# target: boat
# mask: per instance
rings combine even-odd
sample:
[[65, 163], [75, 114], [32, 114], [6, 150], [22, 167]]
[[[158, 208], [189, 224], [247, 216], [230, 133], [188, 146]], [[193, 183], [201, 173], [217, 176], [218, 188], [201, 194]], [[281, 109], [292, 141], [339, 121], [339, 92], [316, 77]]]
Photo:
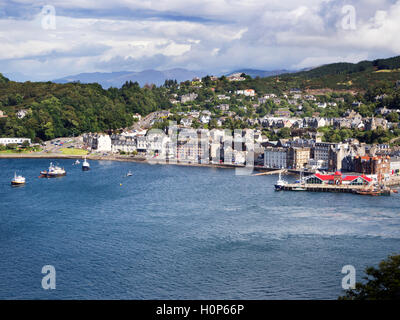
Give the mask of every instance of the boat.
[[74, 165], [79, 165], [80, 163], [79, 159], [78, 161], [77, 159], [74, 163]]
[[84, 161], [82, 164], [82, 169], [83, 171], [87, 171], [90, 170], [90, 165], [86, 159], [86, 158], [85, 156]]
[[276, 191], [280, 191], [284, 190], [284, 188], [288, 183], [288, 182], [282, 179], [281, 173], [280, 171], [278, 180], [275, 185], [275, 189]]
[[389, 196], [391, 195], [391, 191], [390, 189], [382, 188], [370, 188], [368, 189], [364, 189], [358, 190], [357, 189], [356, 194], [362, 195], [373, 196]]
[[129, 170], [127, 174], [127, 178], [128, 177], [133, 175], [131, 171]]
[[298, 186], [294, 187], [292, 187], [292, 191], [306, 191], [308, 190], [304, 187]]
[[59, 177], [64, 176], [66, 175], [66, 171], [62, 168], [58, 166], [53, 165], [53, 163], [50, 163], [49, 169], [46, 171], [41, 171], [41, 175], [44, 177]]
[[25, 177], [24, 177], [20, 175], [17, 176], [16, 172], [15, 171], [14, 177], [11, 182], [11, 185], [16, 186], [20, 185], [24, 185], [26, 182], [26, 181]]

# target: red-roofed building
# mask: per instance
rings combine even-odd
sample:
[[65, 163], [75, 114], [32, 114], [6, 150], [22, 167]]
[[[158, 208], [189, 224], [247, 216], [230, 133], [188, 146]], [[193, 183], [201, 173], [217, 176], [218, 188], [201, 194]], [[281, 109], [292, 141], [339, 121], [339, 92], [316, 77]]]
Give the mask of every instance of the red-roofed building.
[[368, 185], [372, 183], [372, 179], [364, 175], [355, 175], [343, 176], [341, 172], [336, 172], [335, 174], [327, 175], [320, 174], [318, 173], [310, 177], [306, 178], [306, 184], [319, 184], [352, 185]]

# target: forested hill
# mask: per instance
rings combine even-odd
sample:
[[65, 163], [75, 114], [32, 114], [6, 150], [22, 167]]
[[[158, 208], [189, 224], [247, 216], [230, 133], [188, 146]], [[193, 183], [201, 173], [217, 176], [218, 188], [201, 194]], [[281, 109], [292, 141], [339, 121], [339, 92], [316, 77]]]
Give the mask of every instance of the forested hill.
[[[99, 132], [126, 127], [132, 124], [133, 120], [132, 115], [136, 113], [147, 114], [156, 110], [168, 107], [167, 95], [163, 92], [164, 88], [142, 88], [136, 83], [128, 82], [120, 89], [112, 88], [105, 91], [99, 84], [81, 84], [77, 83], [63, 84], [57, 84], [49, 82], [43, 83], [35, 83], [29, 82], [21, 83], [9, 81], [0, 84], [0, 108], [7, 116], [0, 119], [0, 136], [11, 136], [35, 138], [46, 140], [57, 137], [77, 135], [87, 132]], [[19, 119], [15, 113], [20, 110], [24, 110], [28, 113], [23, 119]]]

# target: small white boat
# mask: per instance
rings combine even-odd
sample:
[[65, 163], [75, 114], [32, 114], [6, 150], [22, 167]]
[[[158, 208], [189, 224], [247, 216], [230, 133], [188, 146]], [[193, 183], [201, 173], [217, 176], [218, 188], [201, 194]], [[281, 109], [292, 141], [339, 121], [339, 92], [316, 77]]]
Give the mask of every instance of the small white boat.
[[129, 170], [127, 174], [127, 178], [128, 177], [133, 175], [131, 171]]
[[26, 181], [25, 177], [24, 177], [20, 175], [17, 176], [16, 171], [13, 180], [12, 178], [11, 185], [15, 186], [19, 185], [23, 185], [27, 182]]
[[74, 163], [75, 165], [79, 165], [80, 163], [79, 159], [78, 161], [77, 159]]
[[306, 191], [308, 190], [304, 187], [299, 186], [298, 187], [294, 187], [293, 186], [292, 191]]
[[82, 164], [82, 169], [83, 171], [87, 171], [90, 170], [90, 165], [86, 158], [85, 156], [84, 161]]
[[280, 191], [284, 190], [284, 188], [288, 183], [288, 182], [282, 179], [281, 173], [280, 171], [278, 180], [275, 185], [275, 189], [276, 191]]

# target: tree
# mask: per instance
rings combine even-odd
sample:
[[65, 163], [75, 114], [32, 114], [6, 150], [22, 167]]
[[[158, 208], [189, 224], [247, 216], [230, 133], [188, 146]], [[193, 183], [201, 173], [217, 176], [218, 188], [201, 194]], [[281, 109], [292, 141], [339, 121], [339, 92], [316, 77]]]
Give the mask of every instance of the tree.
[[391, 114], [390, 112], [386, 118], [389, 122], [395, 122], [395, 123], [399, 122], [399, 117], [398, 113], [394, 112], [391, 112]]
[[280, 138], [287, 139], [291, 137], [291, 132], [290, 128], [284, 127], [279, 130], [278, 135]]
[[394, 255], [385, 260], [380, 263], [378, 268], [368, 267], [365, 272], [367, 275], [364, 279], [367, 283], [357, 283], [355, 289], [349, 290], [347, 291], [345, 296], [338, 298], [341, 300], [400, 300], [400, 255]]

